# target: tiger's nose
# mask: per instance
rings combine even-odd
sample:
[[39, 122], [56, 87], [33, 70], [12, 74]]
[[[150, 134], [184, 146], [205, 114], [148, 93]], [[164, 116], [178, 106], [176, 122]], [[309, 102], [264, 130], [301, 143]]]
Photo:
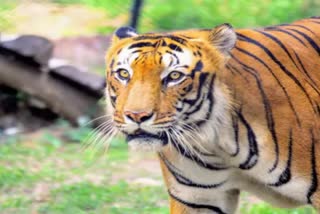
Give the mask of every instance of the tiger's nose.
[[152, 118], [152, 117], [154, 113], [152, 112], [147, 112], [143, 111], [139, 112], [129, 111], [125, 111], [124, 114], [126, 118], [127, 119], [137, 123], [140, 123], [145, 122]]

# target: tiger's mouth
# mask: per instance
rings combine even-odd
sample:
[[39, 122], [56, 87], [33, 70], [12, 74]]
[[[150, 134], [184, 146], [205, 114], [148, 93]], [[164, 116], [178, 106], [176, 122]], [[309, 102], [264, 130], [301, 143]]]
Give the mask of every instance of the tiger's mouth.
[[130, 147], [136, 150], [158, 150], [160, 149], [167, 144], [168, 144], [168, 139], [166, 134], [161, 132], [156, 134], [150, 133], [143, 130], [139, 130], [133, 134], [126, 134], [126, 140], [128, 143]]
[[159, 135], [153, 134], [147, 132], [141, 131], [143, 132], [139, 131], [141, 132], [134, 134], [128, 134], [127, 137], [127, 141], [130, 141], [138, 138], [147, 139], [159, 139], [160, 137]]

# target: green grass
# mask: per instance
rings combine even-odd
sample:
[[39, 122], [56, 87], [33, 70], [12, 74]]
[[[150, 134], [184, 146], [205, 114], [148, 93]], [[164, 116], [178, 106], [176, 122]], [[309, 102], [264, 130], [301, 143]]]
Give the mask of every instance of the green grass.
[[[164, 186], [157, 186], [139, 185], [131, 182], [133, 177], [148, 177], [160, 181], [162, 177], [151, 174], [137, 174], [136, 165], [144, 163], [144, 159], [133, 165], [130, 161], [127, 145], [120, 140], [114, 141], [106, 156], [103, 151], [90, 150], [83, 150], [83, 146], [79, 143], [71, 143], [65, 142], [49, 132], [43, 132], [40, 136], [21, 141], [22, 138], [12, 139], [0, 147], [0, 213], [11, 213], [28, 214], [32, 213], [47, 214], [88, 214], [98, 214], [102, 213], [115, 214], [169, 214], [167, 197]], [[274, 208], [266, 203], [258, 202], [252, 203], [247, 194], [243, 194], [241, 201], [240, 213], [245, 214], [316, 214], [314, 210], [308, 207], [290, 210]], [[72, 141], [77, 132], [83, 139], [88, 130], [80, 129], [66, 132]]]
[[[0, 146], [0, 213], [31, 213], [36, 210], [39, 213], [71, 213], [108, 213], [112, 214], [139, 213], [168, 213], [168, 209], [166, 205], [167, 195], [163, 187], [158, 187], [143, 186], [136, 184], [132, 184], [123, 179], [114, 179], [118, 173], [125, 174], [128, 167], [128, 156], [127, 145], [123, 142], [117, 141], [113, 142], [107, 155], [102, 156], [103, 152], [90, 149], [83, 151], [83, 145], [76, 143], [67, 143], [56, 137], [48, 132], [45, 132], [33, 141], [28, 141], [22, 142], [18, 138]], [[49, 195], [40, 200], [36, 198], [41, 197], [41, 191]], [[45, 188], [39, 192], [38, 187], [45, 184]]]
[[305, 207], [296, 209], [285, 209], [275, 208], [265, 203], [258, 203], [260, 204], [248, 205], [243, 205], [240, 210], [242, 210], [240, 212], [244, 214], [316, 214], [316, 211], [309, 207]]
[[45, 205], [40, 208], [40, 211], [44, 213], [119, 213], [123, 214], [128, 213], [138, 213], [136, 214], [145, 213], [153, 213], [158, 210], [167, 211], [166, 207], [157, 207], [157, 201], [166, 199], [163, 194], [161, 199], [155, 193], [162, 190], [159, 188], [152, 188], [146, 187], [142, 188], [129, 186], [128, 183], [122, 181], [110, 186], [99, 186], [86, 182], [79, 183], [72, 185], [62, 187], [53, 192], [53, 199], [50, 203]]
[[12, 187], [23, 184], [29, 181], [33, 180], [33, 176], [27, 171], [24, 169], [18, 167], [14, 168], [9, 168], [2, 166], [0, 166], [0, 188], [3, 189], [10, 189], [10, 187]]

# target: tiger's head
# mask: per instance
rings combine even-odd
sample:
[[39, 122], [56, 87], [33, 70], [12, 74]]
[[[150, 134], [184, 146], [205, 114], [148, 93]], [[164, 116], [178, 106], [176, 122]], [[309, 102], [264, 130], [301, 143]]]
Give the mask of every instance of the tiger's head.
[[230, 25], [224, 24], [210, 30], [193, 30], [170, 33], [148, 34], [138, 35], [132, 28], [124, 27], [117, 30], [114, 34], [112, 44], [107, 53], [106, 59], [107, 85], [106, 93], [107, 101], [107, 112], [112, 118], [112, 126], [126, 135], [129, 145], [134, 146], [160, 149], [169, 143], [184, 138], [188, 136], [192, 138], [192, 133], [199, 129], [212, 117], [213, 107], [216, 101], [213, 93], [216, 74], [226, 63], [229, 51], [234, 47], [236, 40], [236, 34]]

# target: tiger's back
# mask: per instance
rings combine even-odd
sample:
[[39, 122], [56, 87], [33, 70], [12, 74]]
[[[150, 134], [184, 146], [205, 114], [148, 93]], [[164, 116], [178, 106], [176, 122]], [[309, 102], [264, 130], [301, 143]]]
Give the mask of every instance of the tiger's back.
[[255, 131], [265, 138], [258, 143], [259, 157], [262, 161], [259, 165], [265, 169], [252, 170], [250, 174], [261, 182], [269, 185], [274, 190], [284, 195], [296, 196], [297, 201], [313, 202], [319, 206], [320, 198], [318, 187], [320, 164], [319, 142], [320, 90], [320, 19], [315, 18], [297, 21], [291, 24], [264, 28], [259, 30], [237, 30], [237, 36], [238, 40], [232, 52], [231, 57], [222, 75], [227, 85], [233, 86], [233, 90], [240, 110], [245, 117], [249, 124], [253, 124]]

